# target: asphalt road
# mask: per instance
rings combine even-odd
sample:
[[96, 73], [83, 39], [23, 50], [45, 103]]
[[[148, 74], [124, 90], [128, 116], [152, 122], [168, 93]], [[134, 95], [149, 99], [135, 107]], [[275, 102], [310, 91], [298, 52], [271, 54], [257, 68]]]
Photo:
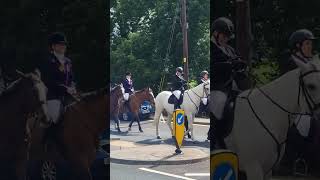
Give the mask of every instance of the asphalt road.
[[[155, 166], [151, 165], [131, 165], [117, 164], [111, 163], [110, 169], [111, 175], [111, 180], [136, 180], [146, 179], [169, 180], [179, 179], [194, 180], [208, 180], [209, 176], [210, 160], [205, 161], [193, 164], [177, 165], [159, 165]], [[134, 142], [138, 144], [152, 144], [157, 141], [155, 131], [155, 126], [153, 126], [152, 121], [141, 121], [143, 131], [145, 132], [141, 133], [138, 130], [137, 124], [135, 122], [131, 132], [118, 134], [115, 130], [113, 125], [111, 125], [111, 139], [118, 139], [126, 141]], [[199, 146], [199, 148], [207, 150], [209, 154], [209, 142], [206, 141], [209, 125], [194, 125], [194, 130], [196, 142], [195, 144], [191, 142], [188, 138], [184, 143], [185, 146], [191, 145], [194, 146]], [[165, 143], [173, 144], [170, 132], [166, 124], [160, 122], [160, 134]], [[126, 131], [128, 126], [128, 122], [122, 120], [121, 125], [121, 130]], [[118, 147], [111, 147], [111, 154], [113, 150], [117, 150]]]
[[[111, 176], [111, 180], [140, 180], [144, 179], [167, 180], [183, 179], [188, 180], [209, 180], [209, 160], [194, 164], [179, 165], [164, 165], [160, 166], [140, 165], [139, 166], [133, 165], [125, 165], [115, 164], [111, 163], [111, 170], [110, 168]], [[192, 174], [196, 172], [198, 174]]]

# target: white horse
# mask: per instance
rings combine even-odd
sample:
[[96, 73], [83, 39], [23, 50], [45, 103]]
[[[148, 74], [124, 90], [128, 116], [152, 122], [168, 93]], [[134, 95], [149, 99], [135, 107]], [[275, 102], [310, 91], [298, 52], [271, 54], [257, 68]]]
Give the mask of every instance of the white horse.
[[283, 156], [286, 142], [288, 129], [297, 122], [292, 121], [294, 117], [304, 114], [314, 115], [314, 117], [319, 117], [320, 89], [320, 66], [315, 57], [314, 60], [307, 63], [305, 63], [298, 59], [293, 59], [299, 68], [289, 72], [265, 86], [245, 91], [238, 96], [235, 109], [235, 117], [232, 132], [225, 139], [226, 147], [238, 154], [240, 170], [245, 172], [248, 180], [269, 180], [272, 175], [272, 169], [279, 163]]
[[[191, 132], [191, 139], [194, 140], [193, 127], [193, 123], [195, 115], [199, 109], [199, 106], [202, 98], [208, 97], [210, 93], [210, 80], [208, 80], [208, 81], [188, 90], [187, 89], [184, 93], [183, 101], [180, 108], [184, 110], [188, 120], [189, 126], [188, 132], [187, 133]], [[168, 103], [168, 99], [172, 94], [172, 92], [168, 91], [163, 91], [157, 95], [155, 101], [155, 111], [154, 122], [156, 126], [156, 135], [158, 139], [160, 139], [159, 130], [159, 119], [162, 114], [162, 113], [164, 109], [168, 113], [168, 117], [167, 124], [170, 130], [172, 135], [173, 135], [173, 130], [171, 124], [172, 115], [174, 110], [174, 105]]]

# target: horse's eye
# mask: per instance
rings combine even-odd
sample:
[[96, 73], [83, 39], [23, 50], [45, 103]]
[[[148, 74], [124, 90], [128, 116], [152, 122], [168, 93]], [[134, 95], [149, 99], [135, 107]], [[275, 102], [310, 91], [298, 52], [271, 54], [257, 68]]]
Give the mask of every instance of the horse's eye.
[[314, 84], [311, 84], [307, 85], [307, 87], [308, 89], [313, 91], [314, 89], [315, 91], [316, 87]]

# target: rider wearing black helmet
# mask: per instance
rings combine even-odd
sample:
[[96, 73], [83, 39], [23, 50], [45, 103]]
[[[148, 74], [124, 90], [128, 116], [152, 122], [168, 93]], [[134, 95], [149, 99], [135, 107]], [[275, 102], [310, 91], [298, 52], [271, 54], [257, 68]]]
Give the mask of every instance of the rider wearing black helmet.
[[222, 142], [222, 138], [217, 132], [218, 126], [222, 125], [223, 114], [227, 99], [232, 89], [239, 89], [235, 86], [239, 85], [237, 77], [232, 75], [236, 67], [238, 67], [237, 71], [244, 71], [246, 68], [246, 63], [239, 58], [234, 49], [230, 46], [228, 44], [229, 41], [234, 38], [234, 26], [231, 20], [224, 17], [220, 17], [213, 22], [211, 29], [211, 53], [210, 51], [211, 67], [210, 65], [212, 76], [214, 77], [211, 83], [211, 97], [210, 102], [211, 110], [213, 117], [213, 122], [210, 128], [208, 135], [208, 139], [211, 140], [211, 144], [214, 146], [217, 140], [221, 146]]
[[296, 68], [298, 68], [297, 67], [293, 60], [294, 58], [302, 61], [306, 62], [310, 60], [314, 57], [313, 46], [313, 41], [317, 39], [310, 30], [304, 29], [299, 29], [291, 34], [288, 44], [290, 49], [290, 55], [291, 55], [289, 59], [286, 59], [280, 62], [280, 68], [281, 74], [283, 74], [287, 72]]
[[171, 99], [174, 99], [174, 109], [180, 108], [180, 104], [182, 103], [181, 99], [182, 100], [181, 96], [183, 96], [183, 92], [187, 89], [187, 82], [183, 77], [183, 69], [182, 67], [178, 67], [177, 66], [175, 75], [174, 75], [171, 84], [172, 82], [172, 87], [171, 91], [173, 91], [173, 94], [171, 95]]
[[48, 108], [50, 119], [50, 123], [56, 123], [60, 116], [60, 112], [63, 107], [67, 103], [66, 99], [70, 95], [76, 94], [74, 79], [72, 68], [72, 63], [70, 59], [65, 56], [66, 51], [68, 43], [64, 34], [59, 32], [57, 32], [50, 35], [48, 39], [49, 49], [50, 51], [46, 59], [42, 61], [39, 68], [42, 75], [42, 79], [48, 89], [47, 98]]
[[[198, 84], [200, 84], [208, 81], [209, 79], [209, 75], [208, 71], [205, 70], [201, 72], [200, 75], [199, 79], [198, 80]], [[201, 113], [206, 111], [207, 110], [208, 98], [201, 98], [201, 102], [200, 104], [198, 113]]]

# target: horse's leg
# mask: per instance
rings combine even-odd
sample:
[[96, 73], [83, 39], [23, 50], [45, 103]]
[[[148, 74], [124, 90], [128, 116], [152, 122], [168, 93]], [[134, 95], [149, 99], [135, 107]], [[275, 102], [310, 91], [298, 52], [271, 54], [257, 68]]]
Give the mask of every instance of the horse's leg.
[[168, 113], [168, 115], [167, 124], [170, 130], [172, 137], [174, 136], [173, 129], [171, 125], [172, 119], [172, 114]]
[[118, 114], [114, 115], [114, 120], [116, 124], [116, 129], [119, 131], [117, 132], [121, 132], [120, 127], [120, 121], [118, 117]]
[[264, 174], [261, 166], [258, 162], [254, 161], [256, 162], [252, 162], [244, 166], [245, 169], [247, 180], [264, 180]]
[[154, 116], [154, 124], [156, 127], [156, 133], [157, 139], [161, 139], [160, 135], [159, 134], [159, 125], [161, 113], [161, 111], [158, 111], [157, 108]]
[[139, 128], [139, 131], [142, 132], [143, 132], [143, 131], [140, 124], [140, 118], [138, 112], [136, 113], [135, 114]]
[[136, 116], [135, 115], [135, 113], [131, 120], [129, 124], [128, 131], [132, 131], [131, 130], [132, 125], [135, 120]]
[[189, 122], [188, 135], [189, 133], [190, 131], [192, 141], [195, 141], [194, 137], [193, 128], [194, 115], [192, 113], [188, 113], [190, 114], [186, 117], [188, 117], [187, 121]]

